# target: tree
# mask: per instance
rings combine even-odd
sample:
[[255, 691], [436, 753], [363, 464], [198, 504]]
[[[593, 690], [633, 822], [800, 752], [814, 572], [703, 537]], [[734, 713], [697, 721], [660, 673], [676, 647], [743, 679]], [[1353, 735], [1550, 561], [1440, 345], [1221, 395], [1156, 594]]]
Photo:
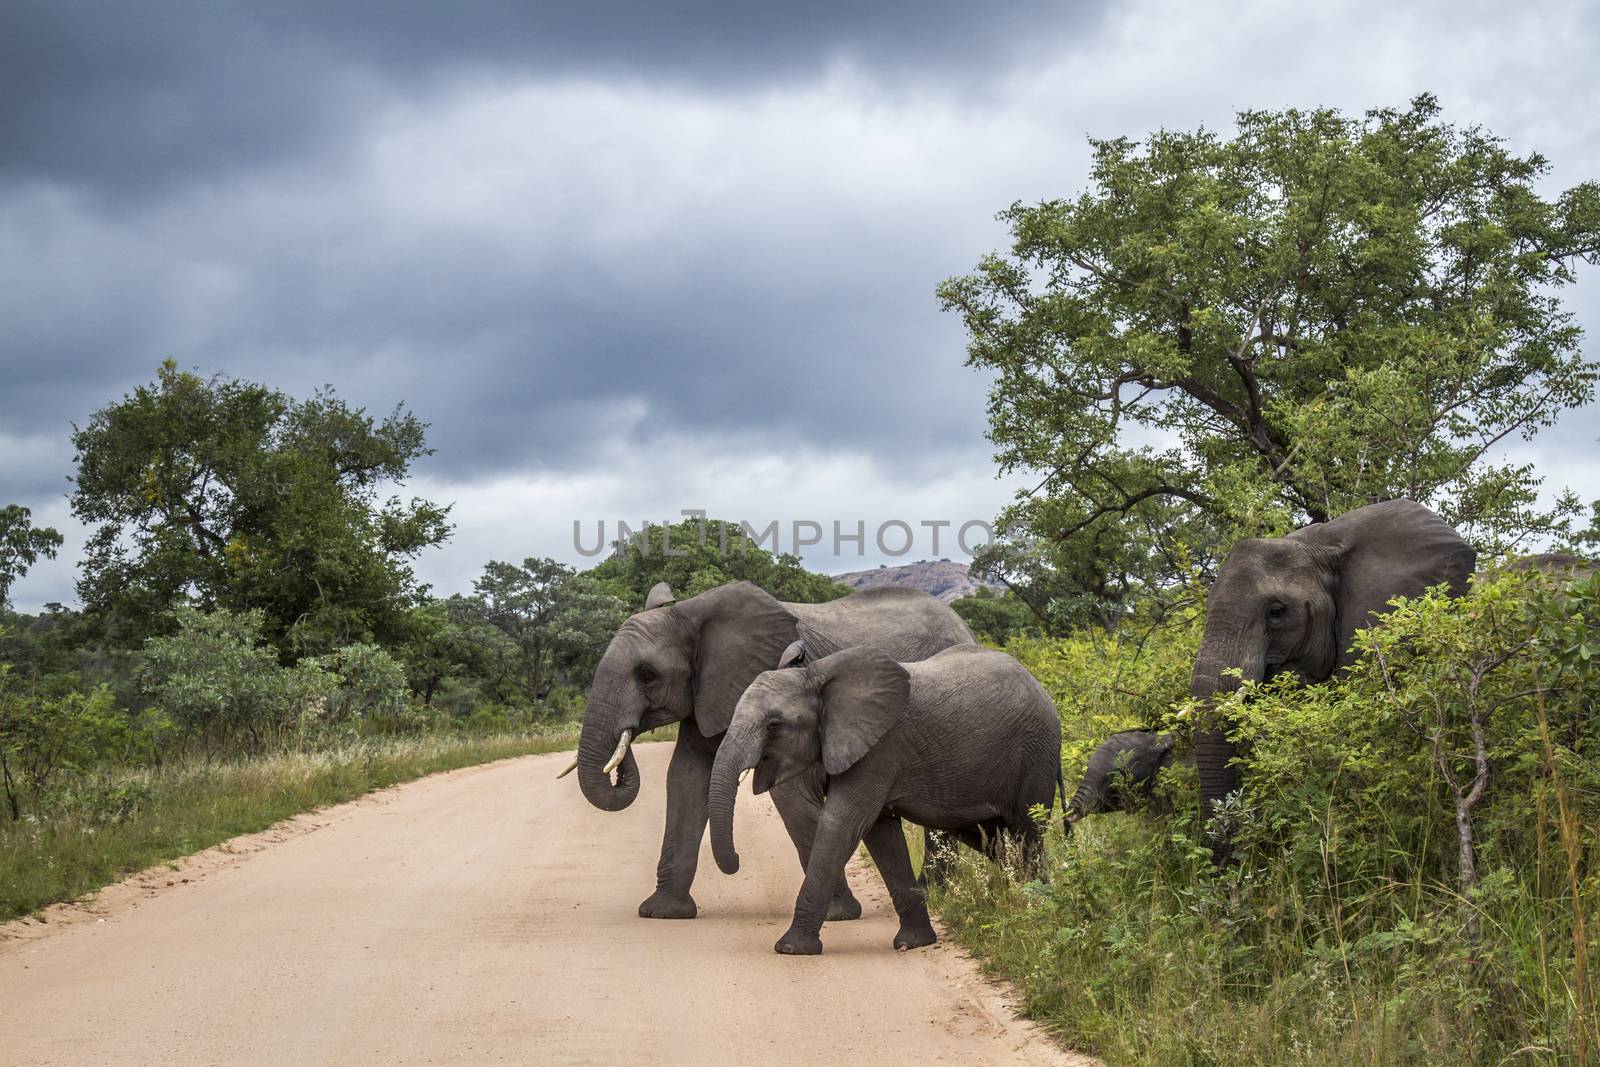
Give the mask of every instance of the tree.
[[938, 290], [943, 306], [960, 312], [970, 334], [968, 365], [994, 371], [989, 432], [1005, 470], [1034, 470], [1040, 480], [1002, 515], [1002, 525], [1029, 531], [1072, 590], [1116, 603], [1139, 582], [1172, 580], [1175, 550], [1204, 567], [1240, 535], [1275, 533], [1397, 495], [1431, 503], [1485, 548], [1502, 548], [1561, 530], [1578, 506], [1569, 495], [1552, 511], [1537, 507], [1538, 478], [1530, 466], [1490, 462], [1492, 449], [1515, 434], [1527, 439], [1565, 410], [1593, 397], [1597, 366], [1579, 350], [1580, 331], [1556, 295], [1600, 249], [1600, 186], [1587, 181], [1547, 201], [1534, 188], [1549, 168], [1541, 155], [1516, 156], [1481, 128], [1446, 125], [1434, 98], [1421, 95], [1405, 110], [1376, 110], [1355, 118], [1331, 110], [1240, 113], [1232, 140], [1205, 130], [1093, 141], [1092, 186], [1082, 196], [1005, 210], [1014, 243]]
[[612, 637], [631, 612], [625, 590], [588, 572], [574, 574], [558, 587], [548, 626], [552, 663], [563, 684], [587, 687]]
[[821, 603], [850, 593], [849, 588], [804, 568], [798, 556], [787, 553], [772, 553], [759, 545], [755, 537], [746, 534], [739, 523], [713, 519], [689, 520], [667, 525], [648, 524], [637, 535], [614, 542], [612, 554], [588, 573], [618, 585], [630, 593], [635, 610], [642, 606], [649, 589], [660, 581], [668, 582], [678, 597], [684, 598], [733, 581], [748, 580], [780, 600], [802, 603]]
[[549, 622], [556, 605], [556, 592], [561, 583], [573, 574], [572, 568], [548, 558], [528, 558], [520, 565], [491, 560], [485, 567], [483, 575], [474, 581], [474, 590], [484, 604], [485, 618], [510, 638], [519, 649], [523, 671], [523, 685], [527, 700], [537, 701], [545, 692], [545, 668], [550, 642]]
[[50, 527], [34, 527], [31, 522], [31, 510], [19, 505], [8, 505], [0, 509], [0, 610], [6, 607], [10, 587], [18, 579], [41, 557], [53, 559], [63, 542], [62, 534]]
[[541, 700], [558, 681], [586, 685], [601, 654], [618, 627], [629, 614], [622, 588], [590, 573], [581, 574], [551, 558], [527, 558], [521, 565], [491, 560], [474, 586], [483, 619], [499, 629], [518, 649], [524, 699], [533, 702]]
[[980, 586], [974, 594], [957, 599], [950, 605], [977, 638], [1003, 649], [1013, 636], [1038, 636], [1038, 620], [1028, 606], [1014, 595], [999, 596], [987, 586]]
[[174, 611], [174, 634], [149, 639], [140, 654], [140, 686], [146, 696], [168, 713], [179, 729], [199, 742], [206, 753], [240, 748], [251, 751], [287, 745], [292, 735], [318, 716], [334, 696], [341, 680], [310, 657], [293, 667], [282, 667], [275, 652], [264, 644], [261, 612], [238, 614], [223, 609], [208, 613], [184, 606]]
[[132, 645], [158, 630], [171, 606], [191, 600], [200, 607], [262, 612], [264, 631], [282, 655], [326, 650], [362, 640], [398, 643], [419, 589], [407, 561], [449, 536], [448, 507], [379, 495], [383, 487], [403, 483], [412, 462], [431, 453], [424, 443], [425, 424], [399, 407], [380, 423], [325, 389], [303, 402], [259, 384], [182, 372], [169, 360], [151, 383], [98, 411], [73, 436], [77, 466], [72, 504], [75, 516], [98, 527], [88, 543], [78, 588], [88, 613], [106, 615], [111, 636]]

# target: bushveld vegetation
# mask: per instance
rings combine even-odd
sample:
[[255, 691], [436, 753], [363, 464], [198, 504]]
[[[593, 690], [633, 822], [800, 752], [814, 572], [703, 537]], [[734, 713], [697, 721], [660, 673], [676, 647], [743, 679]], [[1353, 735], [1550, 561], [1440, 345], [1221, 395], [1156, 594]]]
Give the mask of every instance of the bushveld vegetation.
[[[1053, 831], [1042, 878], [1025, 883], [967, 857], [934, 901], [958, 938], [1022, 989], [1028, 1013], [1114, 1064], [1600, 1063], [1600, 717], [1600, 578], [1575, 583], [1495, 565], [1516, 552], [1552, 545], [1582, 550], [1597, 541], [1570, 492], [1541, 501], [1538, 471], [1493, 460], [1494, 445], [1593, 398], [1596, 369], [1557, 293], [1600, 248], [1600, 187], [1588, 182], [1545, 201], [1533, 185], [1548, 167], [1476, 128], [1453, 128], [1427, 96], [1401, 111], [1243, 113], [1233, 139], [1206, 131], [1094, 142], [1093, 186], [1077, 198], [1008, 209], [1015, 245], [940, 291], [969, 325], [971, 363], [995, 370], [990, 429], [1004, 465], [1040, 475], [1005, 517], [1015, 536], [978, 561], [1016, 604], [967, 612], [976, 630], [1026, 663], [1059, 703], [1068, 787], [1096, 744], [1118, 728], [1225, 729], [1243, 746], [1242, 791], [1202, 814], [1192, 764], [1165, 772], [1146, 810], [1086, 819], [1068, 839]], [[1438, 590], [1405, 603], [1357, 640], [1364, 654], [1348, 673], [1318, 686], [1269, 679], [1212, 705], [1192, 703], [1188, 692], [1209, 581], [1229, 546], [1400, 495], [1434, 506], [1478, 545], [1482, 574], [1460, 600]], [[1234, 863], [1216, 866], [1210, 844], [1222, 829], [1233, 832]], [[1162, 446], [1128, 447], [1127, 427], [1155, 431]]]
[[[1462, 601], [1435, 594], [1402, 605], [1383, 627], [1364, 633], [1366, 654], [1348, 678], [1310, 688], [1271, 683], [1242, 690], [1228, 710], [1248, 748], [1242, 796], [1222, 814], [1234, 827], [1238, 862], [1215, 869], [1189, 765], [1166, 773], [1148, 809], [1087, 819], [1068, 840], [1051, 831], [1045, 875], [1025, 884], [967, 857], [935, 903], [958, 937], [1022, 990], [1027, 1010], [1077, 1047], [1098, 1051], [1116, 1064], [1593, 1062], [1600, 1048], [1600, 954], [1594, 942], [1600, 907], [1600, 677], [1600, 578], [1567, 589], [1526, 573], [1487, 580]], [[1007, 647], [1046, 685], [1063, 713], [1065, 770], [1070, 785], [1096, 743], [1118, 728], [1187, 729], [1198, 710], [1185, 697], [1202, 617], [1196, 603], [1157, 623], [1132, 621], [1112, 634], [1092, 629], [1065, 638], [1015, 639]]]
[[[63, 538], [15, 505], [0, 511], [0, 918], [90, 891], [139, 867], [189, 852], [306, 809], [434, 770], [574, 745], [587, 684], [611, 634], [657, 580], [673, 581], [684, 596], [742, 577], [790, 599], [825, 600], [846, 590], [756, 546], [722, 557], [715, 539], [684, 555], [662, 553], [660, 526], [619, 545], [596, 569], [582, 573], [551, 559], [488, 562], [469, 592], [438, 598], [414, 579], [407, 560], [449, 535], [448, 508], [392, 496], [414, 460], [427, 454], [422, 423], [401, 409], [379, 422], [325, 390], [305, 403], [258, 384], [185, 372], [168, 362], [153, 382], [95, 413], [73, 439], [79, 451], [73, 510], [95, 526], [79, 582], [82, 611], [50, 604], [39, 616], [9, 611], [5, 597], [15, 579], [59, 548]], [[695, 547], [694, 526], [682, 524], [675, 543]]]

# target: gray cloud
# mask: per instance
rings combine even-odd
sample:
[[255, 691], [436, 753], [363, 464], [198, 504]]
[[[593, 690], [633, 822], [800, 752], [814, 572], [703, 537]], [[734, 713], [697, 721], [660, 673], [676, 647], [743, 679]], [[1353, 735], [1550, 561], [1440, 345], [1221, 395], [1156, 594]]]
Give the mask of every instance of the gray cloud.
[[1060, 41], [1063, 33], [1093, 25], [1101, 6], [1028, 2], [989, 7], [947, 0], [863, 4], [832, 0], [790, 5], [714, 2], [687, 4], [562, 2], [442, 4], [424, 0], [361, 0], [249, 3], [242, 0], [179, 0], [131, 5], [65, 0], [24, 0], [8, 5], [0, 41], [0, 98], [27, 103], [0, 110], [0, 172], [16, 180], [66, 181], [119, 200], [278, 163], [339, 140], [364, 116], [396, 97], [422, 96], [455, 79], [473, 75], [666, 81], [730, 91], [814, 76], [832, 63], [853, 62], [892, 79], [927, 77], [963, 79]]

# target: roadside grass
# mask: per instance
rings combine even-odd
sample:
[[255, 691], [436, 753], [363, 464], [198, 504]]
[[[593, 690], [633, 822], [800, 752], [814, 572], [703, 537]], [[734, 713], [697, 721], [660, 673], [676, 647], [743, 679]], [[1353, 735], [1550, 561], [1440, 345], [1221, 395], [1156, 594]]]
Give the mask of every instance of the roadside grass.
[[[415, 738], [362, 739], [322, 749], [227, 762], [189, 762], [156, 770], [109, 768], [82, 777], [41, 817], [0, 823], [0, 922], [26, 915], [53, 903], [75, 899], [142, 869], [189, 855], [242, 834], [257, 832], [294, 815], [426, 775], [518, 756], [573, 749], [578, 740], [578, 723], [521, 732], [486, 736], [432, 735]], [[640, 741], [668, 740], [676, 731], [658, 730]]]
[[[1391, 1065], [1584, 1063], [1583, 1040], [1574, 1033], [1572, 959], [1559, 951], [1567, 920], [1558, 906], [1511, 882], [1475, 901], [1494, 940], [1473, 947], [1457, 936], [1462, 901], [1450, 887], [1418, 878], [1405, 883], [1333, 885], [1338, 901], [1308, 899], [1294, 892], [1269, 861], [1217, 875], [1204, 852], [1162, 820], [1134, 814], [1087, 819], [1069, 841], [1056, 828], [1047, 834], [1046, 865], [1040, 880], [1026, 881], [965, 849], [957, 849], [949, 881], [929, 899], [952, 935], [991, 973], [1008, 979], [1020, 993], [1022, 1014], [1041, 1023], [1071, 1048], [1100, 1055], [1111, 1067], [1201, 1065]], [[1390, 901], [1403, 901], [1409, 915], [1357, 936], [1340, 924]]]

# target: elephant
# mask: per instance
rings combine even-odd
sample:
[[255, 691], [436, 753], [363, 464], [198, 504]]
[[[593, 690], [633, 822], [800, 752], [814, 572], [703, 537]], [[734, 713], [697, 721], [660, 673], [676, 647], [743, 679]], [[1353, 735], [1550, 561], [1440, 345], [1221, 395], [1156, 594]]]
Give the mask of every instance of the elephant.
[[[682, 723], [668, 770], [665, 829], [654, 891], [638, 908], [645, 918], [694, 918], [698, 910], [690, 891], [707, 822], [707, 792], [713, 760], [742, 693], [760, 673], [773, 667], [790, 644], [801, 638], [812, 653], [823, 656], [854, 645], [870, 645], [901, 661], [918, 661], [954, 645], [974, 642], [964, 623], [947, 605], [920, 591], [899, 587], [866, 590], [823, 604], [782, 603], [749, 582], [741, 580], [677, 602], [666, 582], [652, 588], [644, 610], [626, 619], [605, 650], [592, 681], [574, 765], [583, 795], [594, 806], [611, 812], [628, 807], [637, 796], [641, 778], [630, 745], [636, 735], [674, 722]], [[805, 866], [820, 806], [813, 791], [797, 780], [773, 792], [773, 800]], [[829, 910], [835, 921], [859, 917], [860, 905], [842, 884]]]
[[1059, 718], [1053, 702], [1030, 673], [1008, 654], [971, 645], [953, 647], [923, 661], [902, 664], [875, 648], [852, 647], [795, 668], [767, 672], [755, 680], [741, 698], [714, 764], [710, 789], [711, 843], [717, 866], [730, 875], [740, 868], [732, 834], [735, 797], [742, 772], [754, 769], [753, 790], [758, 794], [794, 781], [812, 781], [820, 765], [825, 796], [791, 925], [774, 947], [781, 954], [813, 955], [822, 952], [820, 930], [847, 861], [863, 840], [888, 887], [900, 924], [893, 946], [907, 950], [936, 942], [923, 890], [913, 874], [900, 819], [949, 833], [996, 858], [1011, 844], [1020, 845], [1024, 867], [1036, 867], [1042, 845], [1030, 808], [1052, 805], [1061, 786]]
[[1113, 733], [1091, 753], [1082, 782], [1067, 805], [1066, 828], [1069, 833], [1076, 822], [1089, 815], [1125, 810], [1136, 796], [1149, 796], [1158, 773], [1173, 763], [1178, 739], [1175, 734], [1136, 730]]
[[[1240, 541], [1226, 557], [1212, 586], [1202, 637], [1191, 677], [1191, 695], [1205, 705], [1237, 689], [1241, 680], [1262, 681], [1288, 673], [1309, 684], [1326, 680], [1355, 661], [1351, 648], [1356, 630], [1371, 626], [1395, 596], [1413, 597], [1441, 583], [1454, 595], [1464, 594], [1475, 565], [1477, 551], [1437, 514], [1410, 500], [1396, 499], [1357, 508], [1326, 522], [1307, 526], [1282, 537]], [[1204, 819], [1214, 814], [1217, 804], [1240, 787], [1235, 745], [1225, 730], [1209, 724], [1194, 732], [1194, 747]], [[1232, 848], [1225, 830], [1213, 838], [1214, 859], [1226, 863]]]

